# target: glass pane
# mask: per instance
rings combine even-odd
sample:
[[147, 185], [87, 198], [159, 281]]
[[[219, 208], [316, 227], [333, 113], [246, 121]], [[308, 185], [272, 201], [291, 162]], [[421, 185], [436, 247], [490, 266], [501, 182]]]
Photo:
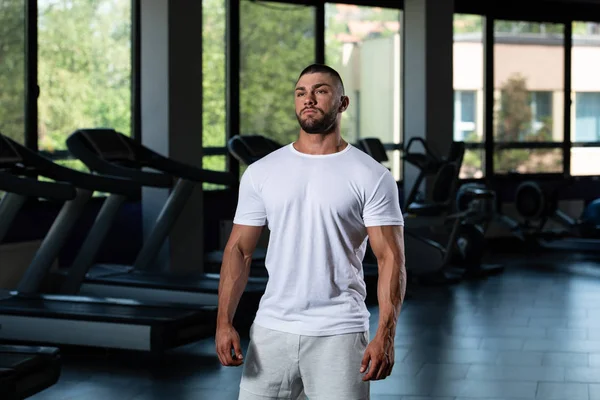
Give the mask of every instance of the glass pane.
[[497, 150], [494, 155], [494, 171], [499, 174], [514, 173], [525, 174], [548, 173], [563, 173], [563, 160], [562, 149], [509, 149], [507, 150]]
[[[402, 123], [401, 116], [402, 104], [401, 37], [400, 22], [402, 17], [401, 10], [345, 4], [327, 3], [325, 9], [326, 31], [325, 29], [326, 55], [326, 63], [338, 71], [343, 79], [346, 92], [350, 99], [349, 109], [343, 114], [342, 133], [345, 139], [352, 143], [363, 137], [377, 137], [384, 143], [400, 143], [402, 139]], [[401, 179], [400, 159], [397, 152], [388, 152], [389, 166], [397, 180]]]
[[225, 103], [226, 89], [226, 40], [225, 36], [226, 18], [226, 13], [224, 0], [203, 0], [203, 39], [203, 55], [203, 147], [224, 147], [226, 143], [226, 107]]
[[484, 125], [484, 79], [483, 26], [483, 17], [478, 15], [454, 14], [453, 74], [454, 98], [454, 141], [485, 142], [484, 130]]
[[38, 0], [38, 79], [40, 90], [38, 105], [38, 132], [39, 148], [50, 152], [66, 148], [65, 140], [75, 129], [104, 127], [113, 128], [129, 136], [131, 128], [131, 0], [93, 0], [72, 1]]
[[21, 0], [0, 0], [0, 132], [20, 143], [24, 144], [25, 130], [25, 9], [25, 2]]
[[399, 181], [403, 179], [402, 172], [403, 161], [402, 158], [402, 150], [389, 150], [385, 152], [387, 153], [388, 161], [382, 164], [389, 169], [393, 174], [396, 181]]
[[570, 171], [572, 176], [591, 175], [600, 175], [600, 163], [597, 161], [600, 160], [600, 148], [594, 147], [573, 147], [571, 150], [571, 154]]
[[[81, 172], [90, 173], [89, 169], [84, 163], [79, 160], [75, 159], [56, 159], [58, 160], [53, 160], [53, 162], [64, 167], [70, 168]], [[101, 192], [94, 192], [92, 197], [101, 197], [109, 195], [109, 193]], [[51, 179], [44, 177], [40, 176], [38, 179], [42, 181], [52, 181]], [[43, 154], [46, 156], [48, 154]]]
[[494, 131], [495, 140], [499, 142], [562, 142], [564, 134], [563, 124], [564, 84], [564, 28], [562, 24], [535, 23], [512, 21], [496, 21], [494, 27], [494, 81], [495, 100]]
[[[218, 155], [216, 156], [204, 156], [202, 159], [202, 168], [205, 169], [220, 171], [226, 171], [227, 164], [226, 155]], [[203, 183], [203, 190], [219, 190], [227, 188], [223, 185], [214, 184], [210, 183]]]
[[485, 150], [481, 149], [466, 149], [461, 167], [459, 178], [462, 179], [467, 179], [480, 178], [484, 177], [485, 167]]
[[572, 92], [571, 97], [572, 102], [571, 111], [571, 141], [576, 142], [600, 142], [600, 76], [597, 72], [600, 61], [600, 23], [574, 22], [573, 27], [571, 77]]
[[266, 136], [283, 144], [289, 144], [298, 137], [299, 127], [295, 114], [294, 97], [294, 88], [299, 74], [304, 67], [315, 61], [315, 8], [311, 6], [284, 4], [272, 2], [258, 2], [242, 0], [240, 14], [240, 102], [241, 134], [256, 134]]
[[60, 165], [66, 167], [79, 171], [89, 173], [90, 171], [88, 167], [81, 161], [77, 159], [64, 159], [62, 160], [54, 160], [55, 163]]

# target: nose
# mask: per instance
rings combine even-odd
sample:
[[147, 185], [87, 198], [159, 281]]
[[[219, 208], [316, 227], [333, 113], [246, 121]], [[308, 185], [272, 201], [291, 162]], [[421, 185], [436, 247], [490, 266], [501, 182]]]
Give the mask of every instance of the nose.
[[310, 92], [306, 94], [304, 104], [306, 105], [304, 106], [312, 105], [316, 104], [316, 99], [313, 93], [311, 92]]

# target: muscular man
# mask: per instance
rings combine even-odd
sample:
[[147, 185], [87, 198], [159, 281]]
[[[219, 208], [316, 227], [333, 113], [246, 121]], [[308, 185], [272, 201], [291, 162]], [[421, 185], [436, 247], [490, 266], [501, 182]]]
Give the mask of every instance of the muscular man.
[[[301, 128], [297, 141], [283, 147], [249, 166], [242, 178], [233, 229], [226, 247], [221, 272], [216, 340], [216, 352], [224, 366], [244, 366], [239, 399], [295, 399], [304, 394], [310, 399], [369, 400], [369, 382], [387, 377], [393, 368], [395, 328], [406, 289], [403, 236], [403, 219], [395, 180], [389, 171], [366, 154], [342, 139], [340, 131], [341, 116], [349, 104], [339, 73], [325, 65], [311, 65], [302, 71], [295, 87], [295, 110]], [[242, 355], [239, 336], [232, 324], [235, 311], [247, 281], [252, 254], [265, 224], [270, 231], [266, 265], [269, 281], [250, 332], [250, 343], [246, 357]], [[366, 289], [361, 266], [368, 239], [378, 262], [378, 295], [380, 318], [375, 337], [369, 342], [369, 313], [365, 304]]]

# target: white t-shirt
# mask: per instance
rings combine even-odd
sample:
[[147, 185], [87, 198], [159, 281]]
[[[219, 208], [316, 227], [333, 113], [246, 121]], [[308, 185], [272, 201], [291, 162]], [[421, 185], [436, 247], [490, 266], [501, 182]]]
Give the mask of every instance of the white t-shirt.
[[321, 336], [361, 332], [369, 329], [369, 313], [365, 304], [366, 289], [362, 267], [367, 243], [367, 226], [404, 225], [404, 219], [400, 208], [397, 184], [389, 170], [365, 153], [350, 144], [340, 152], [326, 155], [309, 155], [297, 151], [293, 144], [289, 144], [250, 165], [241, 178], [239, 197], [234, 224], [260, 226], [267, 225], [270, 231], [266, 262], [269, 279], [254, 322], [262, 327], [300, 335]]

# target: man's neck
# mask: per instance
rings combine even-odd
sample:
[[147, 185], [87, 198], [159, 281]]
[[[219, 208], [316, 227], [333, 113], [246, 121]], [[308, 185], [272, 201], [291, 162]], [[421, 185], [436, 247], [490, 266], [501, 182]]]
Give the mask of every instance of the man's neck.
[[347, 147], [348, 143], [343, 140], [339, 132], [333, 132], [326, 134], [309, 134], [301, 130], [298, 140], [294, 144], [295, 149], [303, 153], [314, 155], [323, 155], [336, 153], [342, 151]]

